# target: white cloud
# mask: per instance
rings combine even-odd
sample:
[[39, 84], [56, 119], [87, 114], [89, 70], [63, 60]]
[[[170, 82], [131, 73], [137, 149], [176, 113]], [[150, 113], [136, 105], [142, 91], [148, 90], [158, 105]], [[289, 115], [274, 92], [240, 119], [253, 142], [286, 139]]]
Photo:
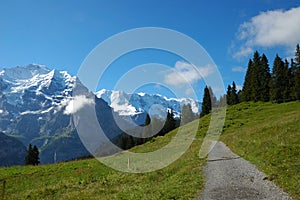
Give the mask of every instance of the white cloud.
[[238, 52], [233, 55], [234, 58], [240, 58], [238, 57], [248, 56], [247, 54], [252, 52], [253, 47], [257, 46], [260, 47], [285, 46], [289, 47], [293, 47], [300, 42], [300, 28], [299, 24], [300, 20], [300, 7], [296, 7], [286, 11], [282, 10], [278, 10], [263, 12], [256, 16], [250, 19], [250, 21], [243, 23], [239, 28], [237, 35], [237, 39], [243, 43]]
[[93, 99], [89, 99], [85, 96], [83, 95], [79, 95], [81, 96], [75, 96], [74, 99], [61, 103], [67, 105], [65, 109], [64, 114], [73, 114], [75, 113], [84, 107], [84, 106], [94, 104], [94, 100]]
[[0, 114], [3, 114], [4, 112], [4, 111], [0, 109]]
[[179, 86], [187, 83], [192, 84], [203, 78], [207, 77], [208, 76], [213, 72], [214, 68], [210, 65], [209, 65], [202, 67], [197, 67], [189, 63], [184, 62], [180, 61], [177, 61], [174, 68], [175, 71], [171, 71], [171, 72], [165, 75], [164, 80], [165, 83], [170, 85]]
[[246, 57], [253, 53], [253, 49], [249, 47], [240, 47], [240, 48], [237, 52], [233, 54], [233, 58], [238, 59], [244, 57]]
[[234, 67], [232, 69], [233, 72], [244, 72], [245, 70], [245, 68], [238, 66]]

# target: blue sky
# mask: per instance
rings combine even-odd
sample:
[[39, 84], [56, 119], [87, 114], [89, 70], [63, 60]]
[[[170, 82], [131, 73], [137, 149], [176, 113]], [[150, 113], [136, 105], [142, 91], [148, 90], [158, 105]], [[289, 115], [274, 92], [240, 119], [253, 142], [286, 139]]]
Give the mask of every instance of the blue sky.
[[[71, 0], [60, 1], [56, 0], [41, 1], [29, 0], [25, 1], [3, 0], [0, 4], [0, 68], [27, 65], [31, 63], [43, 64], [52, 69], [66, 70], [73, 75], [76, 75], [83, 61], [97, 45], [113, 35], [130, 29], [144, 27], [161, 27], [171, 29], [182, 33], [196, 40], [209, 54], [221, 73], [225, 87], [234, 80], [238, 85], [242, 85], [248, 60], [252, 57], [253, 51], [256, 50], [267, 55], [271, 67], [275, 54], [278, 52], [282, 58], [292, 57], [296, 44], [300, 42], [300, 10], [300, 1], [272, 0], [228, 0], [224, 1], [214, 0], [205, 1], [181, 0], [125, 0], [91, 0], [87, 1], [79, 0], [75, 1]], [[148, 63], [161, 63], [177, 69], [181, 69], [187, 66], [183, 58], [167, 52], [147, 49], [149, 50], [133, 52], [123, 56], [114, 62], [100, 81], [98, 88], [113, 89], [120, 78], [135, 66]], [[164, 87], [157, 87], [157, 84], [149, 84], [138, 89], [139, 92], [159, 93], [172, 97], [172, 92]], [[190, 81], [200, 99], [203, 88], [203, 79], [197, 77]], [[177, 87], [182, 91], [180, 97], [190, 97], [186, 88]]]

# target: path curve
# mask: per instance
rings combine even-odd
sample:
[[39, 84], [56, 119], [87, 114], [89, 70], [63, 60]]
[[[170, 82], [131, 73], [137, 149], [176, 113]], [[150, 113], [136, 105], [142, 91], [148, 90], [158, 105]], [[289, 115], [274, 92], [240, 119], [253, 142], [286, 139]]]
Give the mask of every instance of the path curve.
[[215, 142], [215, 145], [208, 155], [208, 162], [205, 168], [206, 185], [203, 192], [199, 199], [202, 200], [235, 200], [239, 199], [255, 200], [262, 199], [283, 200], [292, 199], [272, 182], [267, 180], [266, 175], [260, 171], [253, 165], [247, 161], [235, 154], [222, 142]]

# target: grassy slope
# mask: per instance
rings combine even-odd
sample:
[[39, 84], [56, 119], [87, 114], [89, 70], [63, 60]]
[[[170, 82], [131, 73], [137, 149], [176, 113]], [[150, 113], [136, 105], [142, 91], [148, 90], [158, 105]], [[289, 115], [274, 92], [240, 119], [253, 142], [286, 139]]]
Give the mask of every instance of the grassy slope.
[[[125, 173], [113, 170], [101, 164], [96, 159], [83, 160], [57, 164], [32, 167], [28, 166], [20, 167], [0, 168], [0, 179], [7, 179], [6, 199], [190, 199], [196, 197], [205, 183], [202, 174], [202, 167], [205, 163], [205, 160], [200, 160], [197, 155], [204, 135], [206, 131], [206, 126], [201, 126], [198, 131], [197, 138], [185, 154], [178, 160], [166, 168], [153, 172], [141, 174], [137, 174]], [[131, 151], [144, 152], [154, 150], [168, 143], [177, 132], [173, 131], [166, 136], [157, 138], [146, 144], [136, 147]], [[189, 131], [190, 127], [197, 126], [199, 121], [195, 121], [183, 128], [185, 132]], [[208, 117], [202, 119], [204, 124], [207, 124]]]
[[291, 102], [277, 105], [269, 103], [245, 103], [231, 107], [227, 114], [227, 119], [224, 132], [221, 138], [233, 151], [251, 162], [267, 174], [269, 180], [273, 181], [296, 199], [300, 199], [300, 113], [300, 102]]
[[[209, 115], [200, 120], [197, 138], [186, 153], [178, 160], [166, 168], [151, 173], [137, 174], [124, 173], [113, 170], [101, 164], [94, 159], [34, 167], [20, 167], [0, 168], [0, 179], [7, 179], [6, 199], [122, 199], [189, 199], [197, 196], [204, 185], [202, 171], [205, 161], [198, 158], [198, 154], [209, 120]], [[300, 197], [299, 189], [300, 167], [299, 155], [300, 147], [300, 102], [294, 102], [277, 105], [269, 103], [245, 103], [228, 108], [224, 133], [221, 138], [233, 151], [246, 158], [268, 174], [269, 178], [282, 187], [296, 199]], [[173, 131], [164, 137], [160, 137], [144, 145], [138, 146], [131, 150], [137, 152], [146, 152], [154, 150], [168, 143], [177, 132]], [[195, 121], [185, 127], [184, 131], [188, 132], [191, 127], [197, 126], [198, 121]]]

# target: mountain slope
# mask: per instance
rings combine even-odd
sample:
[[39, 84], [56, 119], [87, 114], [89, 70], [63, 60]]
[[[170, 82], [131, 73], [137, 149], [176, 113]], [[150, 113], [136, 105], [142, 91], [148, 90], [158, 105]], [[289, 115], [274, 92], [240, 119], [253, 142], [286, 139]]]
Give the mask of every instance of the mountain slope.
[[8, 136], [0, 132], [0, 166], [5, 166], [20, 165], [24, 165], [26, 153], [26, 148], [18, 139], [11, 137]]
[[[183, 126], [182, 131], [188, 133], [191, 129], [198, 128], [197, 136], [189, 149], [180, 159], [163, 169], [151, 173], [137, 174], [124, 173], [113, 170], [101, 164], [95, 158], [86, 160], [34, 167], [20, 167], [0, 168], [0, 176], [7, 180], [7, 188], [6, 199], [21, 199], [25, 197], [36, 199], [117, 199], [191, 199], [198, 198], [204, 185], [202, 170], [205, 163], [205, 159], [199, 159], [198, 155], [203, 139], [209, 125], [210, 115]], [[224, 133], [221, 137], [232, 149], [258, 165], [264, 165], [263, 171], [276, 183], [296, 199], [300, 199], [299, 188], [299, 148], [300, 141], [299, 132], [299, 119], [300, 101], [282, 104], [260, 103], [245, 103], [228, 107]], [[176, 134], [176, 129], [165, 136], [156, 138], [143, 145], [137, 146], [130, 150], [136, 152], [150, 152], [165, 146]], [[275, 167], [276, 173], [272, 172]]]
[[[135, 94], [131, 95], [120, 92], [103, 90], [97, 93], [97, 96], [89, 91], [80, 81], [77, 77], [69, 75], [66, 71], [51, 70], [42, 65], [32, 64], [27, 66], [20, 66], [13, 68], [6, 68], [0, 71], [0, 131], [17, 138], [26, 146], [30, 143], [37, 146], [41, 151], [41, 163], [50, 163], [64, 161], [83, 156], [87, 156], [89, 153], [82, 143], [76, 129], [72, 118], [72, 114], [83, 108], [76, 108], [73, 106], [74, 100], [73, 93], [76, 88], [77, 95], [81, 95], [88, 99], [90, 106], [94, 105], [98, 122], [109, 139], [115, 138], [125, 130], [130, 130], [135, 126], [144, 124], [147, 113], [150, 112], [151, 116], [165, 119], [168, 109], [172, 109], [179, 119], [182, 104], [190, 103], [194, 112], [199, 112], [199, 107], [197, 102], [190, 99], [168, 99], [159, 95]], [[105, 154], [115, 153], [116, 149], [106, 149]], [[118, 123], [122, 125], [122, 130], [118, 127]], [[98, 152], [102, 155], [104, 152]], [[110, 107], [107, 102], [113, 107]]]
[[50, 163], [63, 161], [83, 156], [89, 155], [82, 143], [75, 128], [71, 115], [74, 110], [72, 103], [73, 99], [72, 94], [75, 87], [80, 88], [84, 95], [89, 97], [96, 105], [96, 111], [99, 122], [106, 121], [103, 127], [107, 134], [107, 138], [112, 138], [121, 133], [114, 122], [114, 118], [121, 120], [103, 100], [99, 99], [92, 93], [75, 77], [70, 75], [64, 71], [50, 70], [44, 66], [38, 65], [30, 65], [28, 66], [0, 70], [0, 131], [18, 138], [26, 147], [30, 143], [37, 145], [41, 152], [41, 163]]

